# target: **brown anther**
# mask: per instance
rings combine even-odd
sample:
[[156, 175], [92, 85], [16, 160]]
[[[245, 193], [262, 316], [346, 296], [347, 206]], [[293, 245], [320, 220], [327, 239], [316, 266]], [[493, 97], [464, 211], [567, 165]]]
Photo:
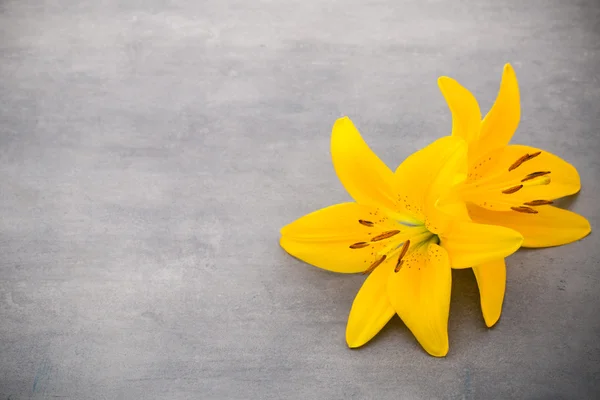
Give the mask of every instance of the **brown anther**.
[[546, 175], [551, 173], [551, 171], [537, 171], [539, 172], [534, 172], [530, 174], [529, 174], [524, 178], [520, 181], [523, 182], [524, 182], [538, 177]]
[[393, 231], [388, 231], [384, 232], [381, 234], [372, 238], [371, 239], [372, 242], [383, 240], [391, 237], [401, 232], [398, 230], [391, 230]]
[[520, 190], [523, 186], [522, 184], [507, 189], [502, 191], [503, 194], [511, 194], [516, 192]]
[[363, 275], [371, 272], [377, 267], [385, 260], [387, 256], [385, 255], [383, 255], [383, 256], [370, 265], [369, 268], [362, 273]]
[[510, 166], [508, 170], [509, 172], [515, 169], [525, 162], [534, 158], [541, 154], [541, 150], [537, 152], [532, 154], [526, 154], [517, 160]]
[[369, 243], [367, 242], [358, 242], [348, 246], [352, 249], [358, 249], [363, 248], [369, 246]]
[[370, 221], [359, 219], [359, 221], [358, 222], [363, 225], [369, 227], [373, 227], [374, 225], [374, 223]]
[[397, 263], [394, 272], [398, 272], [401, 268], [403, 263], [403, 258], [406, 254], [410, 246], [410, 240], [406, 240], [403, 246], [399, 255]]
[[403, 260], [399, 260], [394, 270], [395, 273], [399, 272], [402, 266], [404, 261]]
[[529, 207], [521, 206], [517, 206], [519, 207], [511, 207], [512, 210], [523, 213], [533, 214], [537, 214], [539, 212]]
[[548, 205], [553, 204], [553, 201], [549, 200], [534, 200], [529, 202], [523, 203], [527, 206], [535, 206]]
[[521, 165], [521, 164], [527, 160], [529, 155], [527, 154], [526, 154], [520, 158], [511, 165], [508, 169], [509, 172], [515, 169]]

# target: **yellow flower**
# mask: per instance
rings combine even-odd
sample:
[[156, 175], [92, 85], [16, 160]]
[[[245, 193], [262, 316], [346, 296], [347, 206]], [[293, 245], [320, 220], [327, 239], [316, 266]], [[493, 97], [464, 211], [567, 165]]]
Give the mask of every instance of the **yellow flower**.
[[337, 204], [309, 214], [282, 228], [280, 244], [290, 254], [314, 266], [340, 273], [370, 273], [353, 302], [346, 330], [346, 341], [351, 348], [365, 345], [397, 313], [427, 352], [435, 356], [445, 356], [448, 351], [448, 335], [447, 330], [451, 285], [451, 268], [465, 268], [503, 258], [517, 250], [522, 242], [522, 236], [517, 232], [507, 228], [475, 223], [451, 217], [457, 205], [443, 203], [444, 211], [438, 208], [439, 201], [450, 188], [457, 173], [466, 171], [466, 144], [464, 140], [448, 136], [440, 139], [407, 158], [394, 173], [369, 149], [350, 119], [345, 117], [335, 121], [331, 141], [332, 160], [338, 177], [355, 202]]
[[[520, 145], [508, 145], [520, 121], [520, 97], [517, 79], [512, 66], [505, 64], [500, 88], [496, 101], [486, 117], [482, 120], [479, 106], [474, 96], [456, 81], [447, 77], [439, 78], [438, 83], [452, 113], [452, 136], [462, 138], [468, 142], [468, 167], [466, 179], [457, 192], [467, 204], [469, 215], [474, 222], [504, 226], [519, 231], [524, 237], [523, 247], [544, 247], [562, 245], [582, 238], [591, 231], [589, 222], [578, 214], [552, 206], [552, 200], [576, 193], [580, 188], [579, 175], [573, 166], [556, 156], [537, 148]], [[506, 269], [504, 260], [496, 260], [489, 263], [474, 264], [473, 268], [480, 290], [482, 311], [487, 326], [493, 326], [500, 317], [505, 288]]]

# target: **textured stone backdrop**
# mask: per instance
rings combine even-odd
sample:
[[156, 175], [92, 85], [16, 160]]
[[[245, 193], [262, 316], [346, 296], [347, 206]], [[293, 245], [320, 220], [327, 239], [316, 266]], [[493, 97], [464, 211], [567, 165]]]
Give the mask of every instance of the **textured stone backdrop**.
[[508, 285], [503, 315], [496, 328], [486, 330], [480, 314], [476, 284], [471, 271], [455, 271], [450, 324], [451, 351], [445, 360], [427, 356], [396, 317], [367, 347], [353, 351], [346, 348], [344, 337], [347, 314], [364, 277], [336, 275], [308, 266], [287, 255], [278, 245], [279, 227], [308, 212], [348, 198], [332, 169], [328, 147], [331, 127], [337, 117], [349, 114], [374, 150], [391, 168], [417, 149], [451, 130], [450, 114], [435, 82], [440, 74], [455, 77], [474, 92], [487, 112], [495, 97], [505, 62], [514, 65], [522, 91], [522, 122], [514, 141], [557, 153], [580, 169], [583, 190], [569, 206], [599, 228], [600, 162], [600, 2], [547, 0], [421, 1], [264, 1], [2, 0], [0, 8], [0, 399], [343, 399], [593, 399], [600, 395], [600, 250], [596, 234], [566, 247], [520, 252], [509, 258]]

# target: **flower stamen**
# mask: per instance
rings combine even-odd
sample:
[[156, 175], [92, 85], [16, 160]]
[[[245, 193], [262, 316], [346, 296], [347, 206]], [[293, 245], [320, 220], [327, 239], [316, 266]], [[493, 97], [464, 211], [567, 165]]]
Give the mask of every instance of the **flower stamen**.
[[401, 269], [403, 262], [403, 258], [406, 254], [409, 248], [410, 244], [410, 240], [406, 240], [403, 246], [399, 256], [398, 259], [394, 272], [396, 273]]
[[537, 214], [539, 212], [529, 207], [523, 206], [518, 206], [516, 207], [511, 207], [512, 210], [523, 213], [533, 214]]
[[384, 255], [382, 257], [377, 260], [369, 266], [369, 268], [362, 273], [363, 275], [367, 274], [371, 272], [381, 264], [387, 257], [388, 256]]
[[534, 200], [529, 202], [523, 203], [527, 206], [535, 206], [548, 205], [553, 204], [553, 201], [549, 200]]
[[526, 154], [514, 162], [508, 169], [509, 172], [517, 168], [522, 164], [527, 161], [532, 159], [540, 155], [542, 151], [538, 151], [538, 152], [530, 154]]
[[516, 192], [520, 190], [524, 186], [521, 184], [504, 190], [501, 192], [504, 194], [511, 194]]
[[369, 246], [369, 243], [367, 242], [358, 242], [349, 246], [349, 248], [354, 249], [358, 249], [363, 248]]
[[539, 172], [534, 172], [529, 174], [524, 178], [520, 181], [523, 182], [534, 179], [535, 178], [546, 175], [551, 173], [551, 171], [537, 171]]
[[372, 238], [371, 237], [371, 242], [374, 242], [386, 239], [391, 237], [401, 232], [400, 230], [394, 230], [390, 231], [384, 232], [383, 233], [379, 235]]

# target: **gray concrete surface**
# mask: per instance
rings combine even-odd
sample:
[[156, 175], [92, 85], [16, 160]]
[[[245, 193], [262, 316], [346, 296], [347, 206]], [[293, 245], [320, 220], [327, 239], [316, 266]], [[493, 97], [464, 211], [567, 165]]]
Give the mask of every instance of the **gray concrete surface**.
[[125, 1], [56, 1], [2, 0], [0, 8], [0, 399], [589, 399], [600, 398], [600, 251], [596, 234], [567, 247], [520, 252], [509, 259], [508, 286], [503, 316], [497, 327], [487, 330], [480, 315], [477, 289], [471, 271], [455, 272], [450, 323], [451, 350], [446, 360], [428, 357], [397, 318], [370, 345], [355, 351], [345, 348], [344, 333], [349, 307], [364, 277], [329, 274], [293, 259], [278, 247], [278, 228], [307, 212], [348, 198], [333, 172], [328, 151], [330, 128], [337, 116], [350, 115], [375, 151], [392, 167], [412, 152], [450, 130], [450, 115], [435, 83], [438, 75], [452, 75], [474, 91], [486, 111], [494, 100], [504, 62], [512, 62], [521, 83], [523, 119], [515, 141], [548, 149], [566, 158], [581, 171], [582, 193], [567, 203], [599, 229], [600, 2], [544, 0], [474, 1]]

